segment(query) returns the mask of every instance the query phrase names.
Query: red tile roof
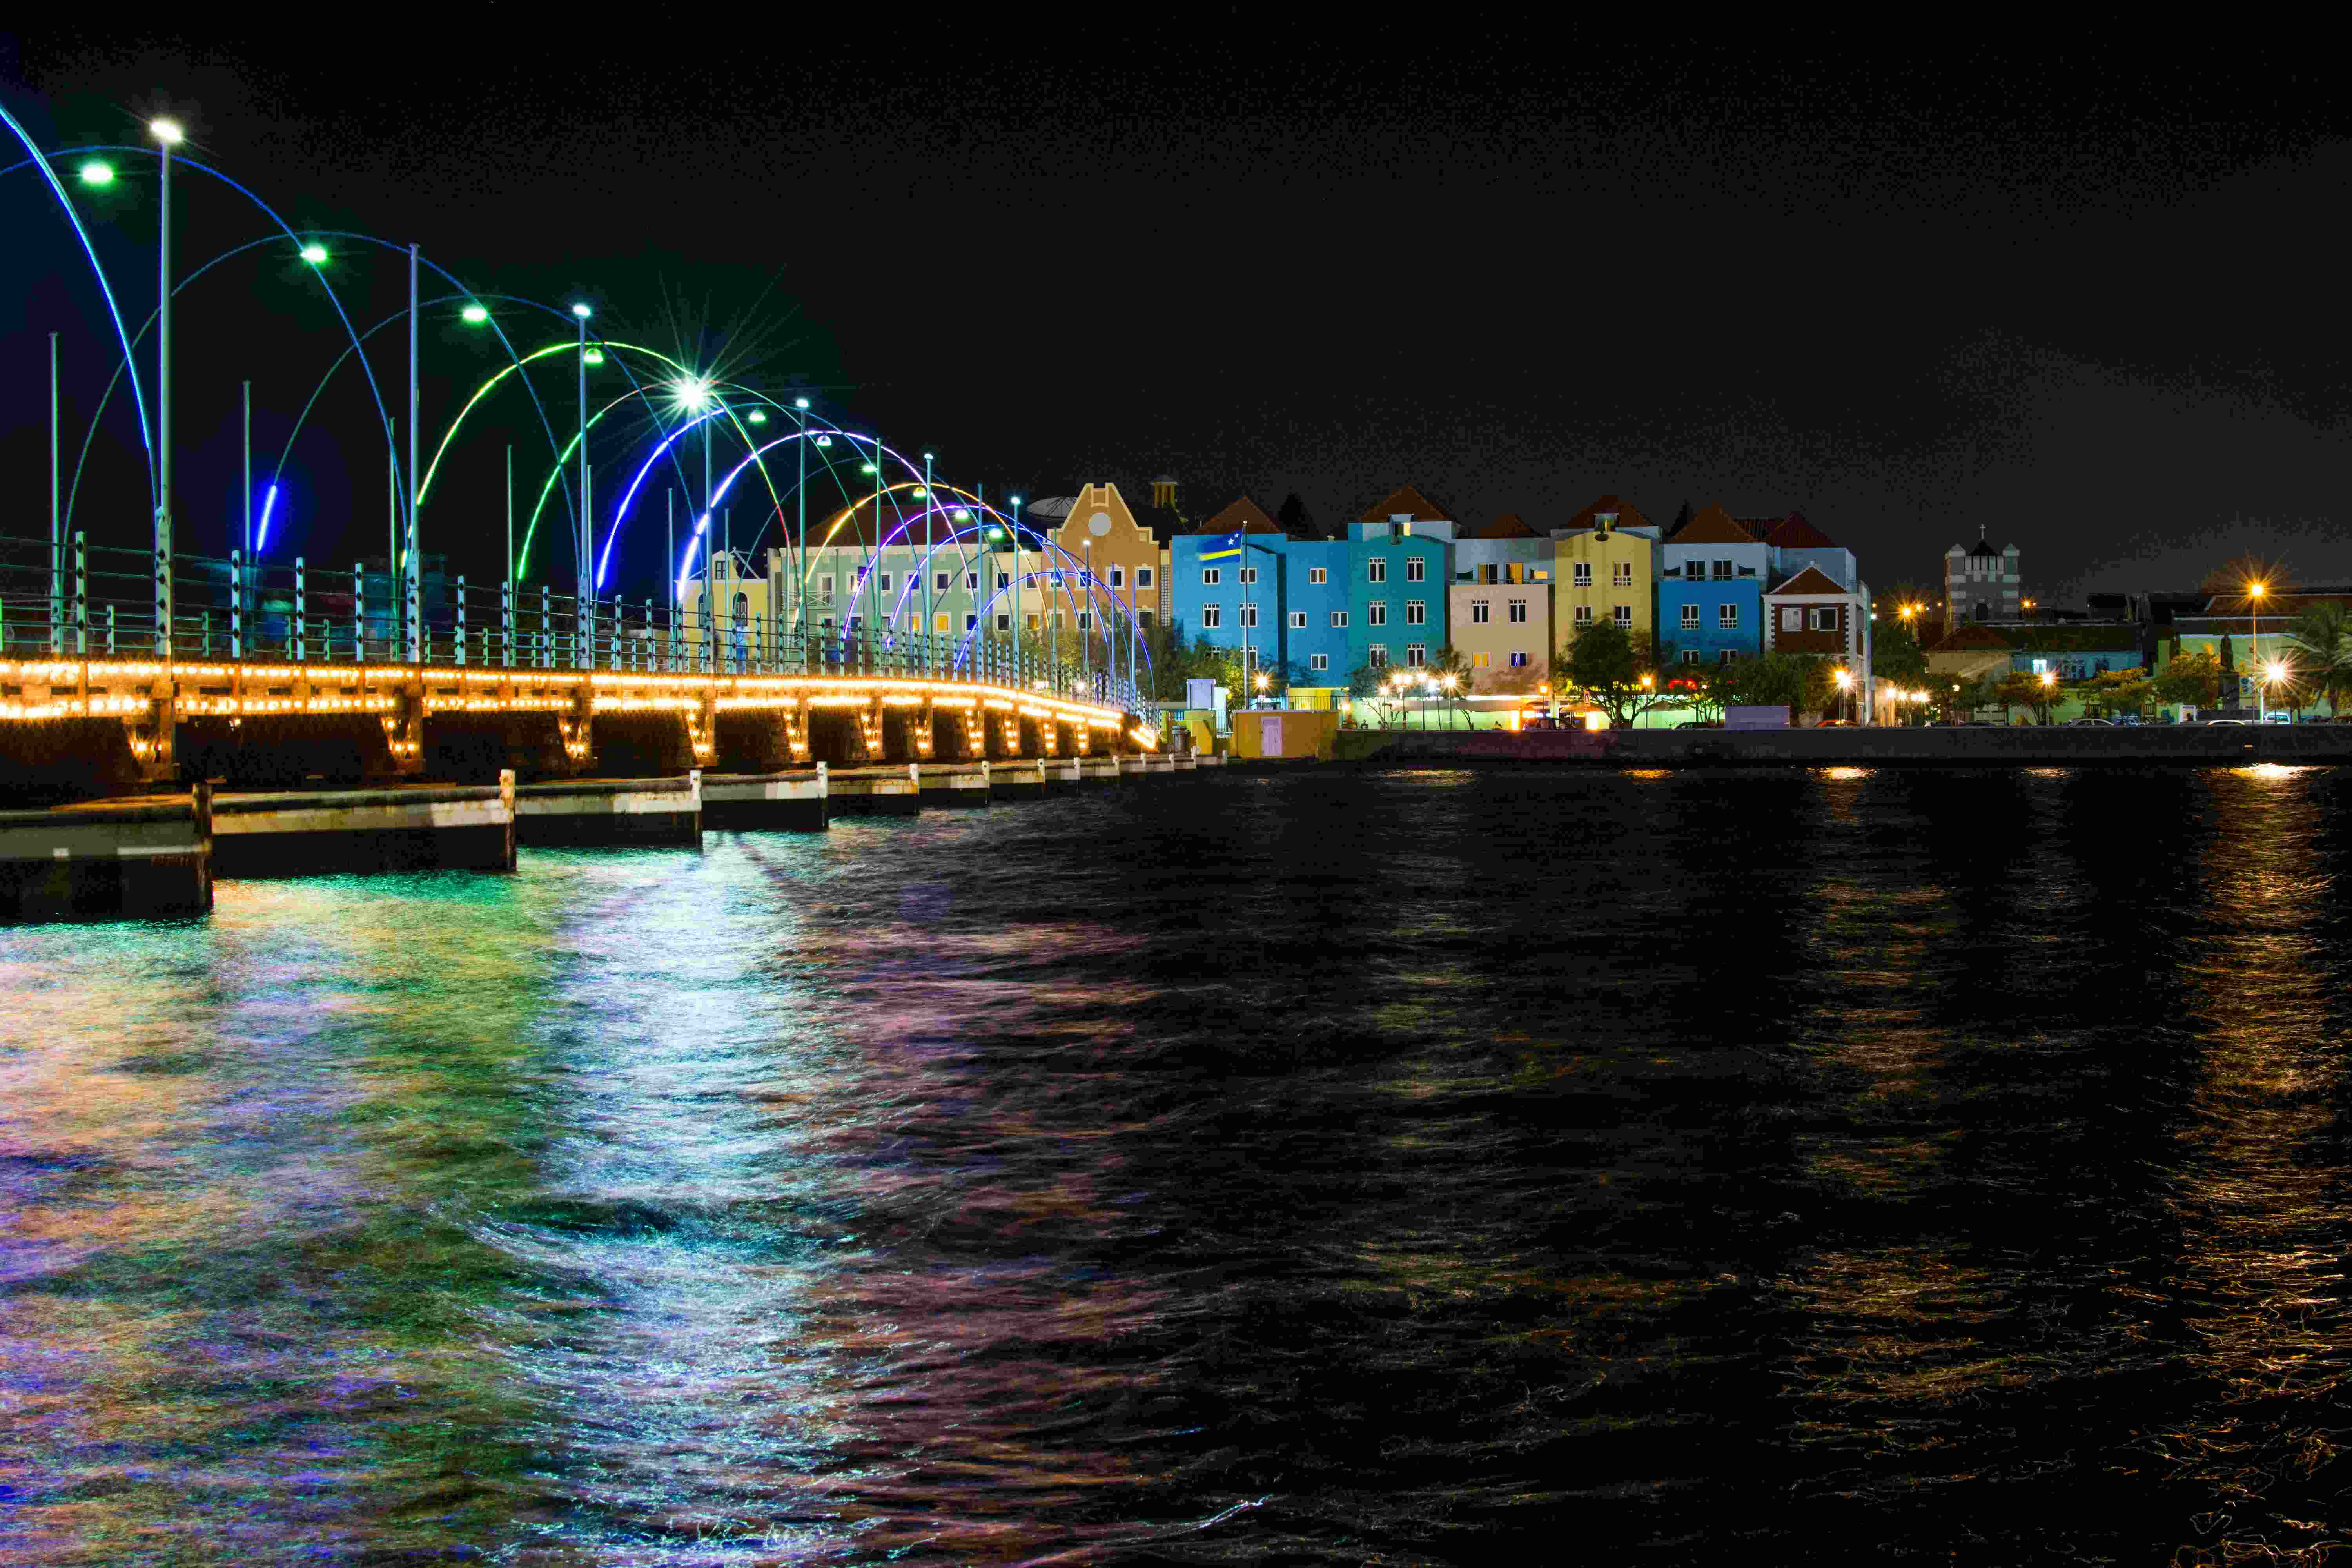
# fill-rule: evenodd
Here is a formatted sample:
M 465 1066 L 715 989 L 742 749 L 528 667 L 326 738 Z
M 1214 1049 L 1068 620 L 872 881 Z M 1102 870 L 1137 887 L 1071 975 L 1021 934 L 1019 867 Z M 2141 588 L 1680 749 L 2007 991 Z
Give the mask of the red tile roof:
M 1931 652 L 1955 652 L 1986 649 L 2009 649 L 2012 646 L 2008 637 L 1990 627 L 1964 623 L 1927 649 Z
M 1282 528 L 1245 495 L 1236 499 L 1223 510 L 1191 531 L 1197 534 L 1223 534 L 1238 531 L 1248 533 L 1280 533 Z
M 1608 512 L 1616 513 L 1618 528 L 1654 526 L 1638 510 L 1621 500 L 1616 495 L 1603 495 L 1578 514 L 1566 525 L 1569 531 L 1574 532 L 1590 531 L 1595 528 L 1598 514 Z
M 1757 542 L 1750 531 L 1717 505 L 1710 505 L 1699 510 L 1680 529 L 1666 538 L 1668 542 L 1686 544 L 1711 543 L 1728 543 L 1744 544 Z
M 1529 539 L 1544 537 L 1514 512 L 1504 512 L 1464 537 L 1476 539 Z
M 1407 484 L 1399 487 L 1385 499 L 1368 508 L 1359 521 L 1364 522 L 1383 522 L 1400 515 L 1409 516 L 1412 521 L 1450 521 L 1448 514 L 1434 504 L 1413 486 Z
M 1839 548 L 1834 542 L 1797 511 L 1792 511 L 1766 535 L 1765 542 L 1777 548 Z

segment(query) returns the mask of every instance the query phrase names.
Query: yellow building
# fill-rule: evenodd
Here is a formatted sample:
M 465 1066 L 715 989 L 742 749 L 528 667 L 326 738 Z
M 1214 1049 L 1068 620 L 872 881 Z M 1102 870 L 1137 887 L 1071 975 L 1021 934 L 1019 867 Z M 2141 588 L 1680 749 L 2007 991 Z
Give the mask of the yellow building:
M 1548 689 L 1554 651 L 1561 639 L 1553 616 L 1553 585 L 1550 582 L 1456 583 L 1449 587 L 1449 622 L 1453 647 L 1469 665 L 1469 689 L 1472 695 L 1541 693 Z
M 1580 627 L 1606 619 L 1629 632 L 1654 637 L 1654 604 L 1661 551 L 1660 528 L 1614 496 L 1603 496 L 1572 519 L 1565 529 L 1553 531 L 1552 586 L 1556 595 L 1554 634 L 1559 646 L 1570 643 Z

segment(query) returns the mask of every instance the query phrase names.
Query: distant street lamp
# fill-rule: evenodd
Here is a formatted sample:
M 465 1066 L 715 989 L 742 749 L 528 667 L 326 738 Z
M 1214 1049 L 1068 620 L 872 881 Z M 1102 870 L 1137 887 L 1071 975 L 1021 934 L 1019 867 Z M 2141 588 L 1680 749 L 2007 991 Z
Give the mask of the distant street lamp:
M 2040 682 L 2042 689 L 2042 721 L 2046 726 L 2051 721 L 2051 705 L 2056 679 L 2055 672 L 2046 668 L 2040 672 Z
M 2253 662 L 2260 659 L 2258 621 L 2259 605 L 2265 592 L 2265 584 L 2257 579 L 2248 584 L 2248 595 L 2250 605 L 2250 632 L 2249 662 Z M 2266 720 L 2266 705 L 2262 683 L 2257 679 L 2258 721 Z
M 171 454 L 171 151 L 184 136 L 182 126 L 170 119 L 158 118 L 148 126 L 160 149 L 161 187 L 159 216 L 158 410 L 156 418 L 157 489 L 153 535 L 154 563 L 155 653 L 168 659 L 172 650 L 173 596 L 171 577 L 172 530 Z
M 1845 667 L 1840 666 L 1832 671 L 1833 678 L 1840 690 L 1840 711 L 1842 715 L 1847 714 L 1846 701 L 1851 692 L 1853 682 L 1853 672 Z

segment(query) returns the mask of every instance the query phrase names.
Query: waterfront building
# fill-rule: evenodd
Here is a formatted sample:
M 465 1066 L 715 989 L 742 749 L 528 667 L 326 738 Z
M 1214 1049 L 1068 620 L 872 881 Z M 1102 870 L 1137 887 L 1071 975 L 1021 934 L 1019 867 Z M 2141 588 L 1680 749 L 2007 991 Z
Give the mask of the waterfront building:
M 2021 612 L 2020 550 L 2014 543 L 1997 549 L 1990 543 L 1980 524 L 1979 542 L 1966 548 L 1955 542 L 1946 552 L 1946 622 L 1955 626 L 1962 621 L 2009 621 L 2017 619 Z
M 1605 495 L 1577 514 L 1565 528 L 1552 531 L 1551 581 L 1555 586 L 1559 635 L 1563 645 L 1570 641 L 1579 628 L 1605 618 L 1630 633 L 1654 635 L 1656 588 L 1661 568 L 1661 529 L 1614 495 Z
M 1415 487 L 1407 483 L 1368 509 L 1350 528 L 1349 620 L 1350 667 L 1418 668 L 1450 640 L 1448 591 L 1452 582 L 1454 522 Z
M 1084 483 L 1052 537 L 1067 558 L 1076 558 L 1101 586 L 1103 592 L 1146 627 L 1155 625 L 1167 614 L 1166 551 L 1153 529 L 1141 521 L 1113 481 Z M 1155 509 L 1172 513 L 1175 480 L 1155 480 Z
M 1671 645 L 1678 663 L 1716 664 L 1761 652 L 1764 634 L 1763 592 L 1775 577 L 1776 553 L 1757 531 L 1729 516 L 1720 506 L 1709 504 L 1663 542 L 1659 589 L 1657 637 L 1662 647 Z
M 1854 672 L 1855 689 L 1864 713 L 1873 712 L 1873 683 L 1869 667 L 1871 656 L 1871 603 L 1867 585 L 1857 578 L 1849 584 L 1835 580 L 1819 565 L 1808 563 L 1777 584 L 1762 595 L 1766 615 L 1764 651 L 1812 654 L 1832 658 Z
M 1468 664 L 1469 691 L 1473 696 L 1539 693 L 1548 690 L 1558 635 L 1553 616 L 1554 584 L 1513 577 L 1464 581 L 1460 573 L 1448 592 L 1451 645 Z
M 1247 649 L 1251 667 L 1286 669 L 1289 665 L 1286 559 L 1294 543 L 1254 500 L 1242 496 L 1188 532 L 1178 534 L 1171 542 L 1168 609 L 1188 640 L 1203 639 L 1217 648 Z

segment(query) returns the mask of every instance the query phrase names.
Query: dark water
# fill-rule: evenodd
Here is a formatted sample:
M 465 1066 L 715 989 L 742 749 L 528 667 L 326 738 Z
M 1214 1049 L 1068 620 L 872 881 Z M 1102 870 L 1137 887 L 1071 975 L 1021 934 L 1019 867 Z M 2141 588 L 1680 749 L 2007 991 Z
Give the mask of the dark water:
M 2347 1050 L 2352 777 L 2334 771 L 1321 775 L 1154 782 L 1065 804 L 838 826 L 827 837 L 711 836 L 707 853 L 525 854 L 520 874 L 226 885 L 201 924 L 0 930 L 0 1560 L 11 1563 L 1480 1563 L 2315 1561 L 2348 1538 L 2352 1053 Z

